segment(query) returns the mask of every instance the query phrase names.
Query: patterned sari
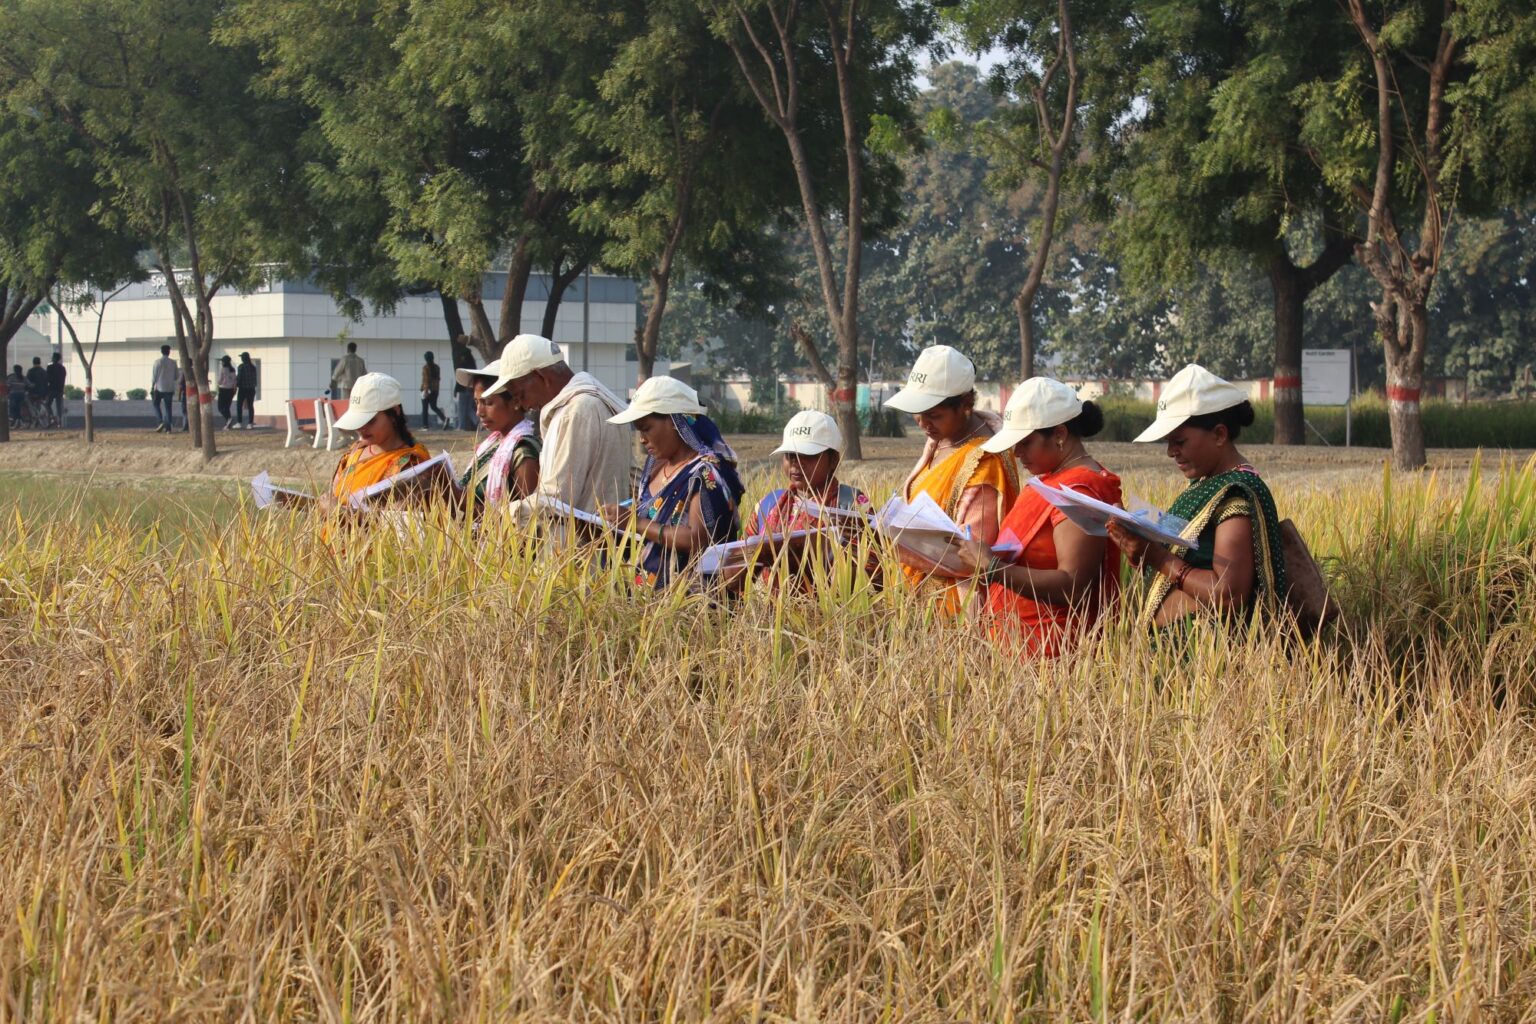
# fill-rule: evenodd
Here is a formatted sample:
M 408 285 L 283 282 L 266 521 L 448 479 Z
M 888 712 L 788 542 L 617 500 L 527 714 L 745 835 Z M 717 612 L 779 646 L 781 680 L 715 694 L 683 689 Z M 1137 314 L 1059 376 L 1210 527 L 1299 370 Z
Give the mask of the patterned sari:
M 1092 600 L 1075 607 L 1034 600 L 997 583 L 989 587 L 987 609 L 990 615 L 990 632 L 995 639 L 1016 641 L 1030 654 L 1055 657 L 1081 633 L 1092 626 L 1104 608 L 1113 603 L 1119 593 L 1120 551 L 1112 541 L 1106 541 L 1097 594 Z M 1054 530 L 1066 517 L 1034 490 L 1026 487 L 1002 524 L 1002 534 L 1012 533 L 1023 549 L 1013 563 L 1033 569 L 1053 570 L 1058 568 Z M 1039 477 L 1042 483 L 1083 493 L 1106 503 L 1119 506 L 1122 500 L 1121 481 L 1114 473 L 1077 467 Z
M 346 503 L 353 494 L 425 461 L 430 457 L 426 448 L 419 444 L 373 455 L 365 458 L 364 453 L 369 446 L 360 440 L 345 452 L 333 476 L 332 493 L 339 503 Z
M 998 505 L 994 520 L 1000 523 L 1005 513 L 1017 500 L 1020 488 L 1017 471 L 1011 454 L 997 455 L 984 452 L 980 447 L 988 438 L 974 437 L 961 444 L 942 460 L 932 462 L 934 446 L 931 441 L 904 486 L 904 498 L 910 502 L 920 493 L 926 493 L 955 521 L 960 522 L 976 499 L 968 490 L 982 486 L 994 488 Z M 903 573 L 910 584 L 919 590 L 940 595 L 944 613 L 955 614 L 960 611 L 968 585 L 952 580 L 934 578 L 919 570 L 903 565 Z
M 675 527 L 686 521 L 693 498 L 698 497 L 701 514 L 712 544 L 735 540 L 739 531 L 739 502 L 745 490 L 737 472 L 737 456 L 725 442 L 717 427 L 707 416 L 675 414 L 670 417 L 684 443 L 697 453 L 695 458 L 670 479 L 658 494 L 651 491 L 655 459 L 648 457 L 643 468 L 635 506 L 639 518 Z M 665 587 L 696 552 L 686 554 L 670 546 L 648 541 L 641 550 L 641 564 L 634 580 L 637 586 L 649 588 Z
M 464 473 L 460 483 L 469 499 L 468 504 L 475 509 L 508 502 L 511 492 L 511 483 L 516 470 L 530 459 L 538 460 L 541 452 L 541 442 L 531 421 L 523 420 L 507 433 L 492 432 L 477 446 L 472 466 Z
M 1189 526 L 1181 533 L 1185 538 L 1198 541 L 1198 546 L 1183 553 L 1182 558 L 1196 569 L 1209 570 L 1213 568 L 1216 529 L 1219 524 L 1237 516 L 1247 516 L 1252 522 L 1255 593 L 1249 608 L 1259 605 L 1271 607 L 1281 599 L 1287 586 L 1277 511 L 1271 493 L 1252 467 L 1244 466 L 1194 483 L 1170 506 L 1169 513 L 1188 520 Z M 1158 610 L 1171 591 L 1171 579 L 1146 569 L 1151 580 L 1140 619 L 1143 624 L 1151 625 Z

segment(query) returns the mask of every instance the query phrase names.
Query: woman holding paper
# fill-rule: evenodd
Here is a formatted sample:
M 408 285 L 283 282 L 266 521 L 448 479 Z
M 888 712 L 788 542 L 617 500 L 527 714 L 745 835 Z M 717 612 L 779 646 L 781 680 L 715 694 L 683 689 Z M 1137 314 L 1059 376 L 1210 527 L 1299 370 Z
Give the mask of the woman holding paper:
M 1168 455 L 1192 484 L 1171 506 L 1170 513 L 1189 521 L 1183 535 L 1197 545 L 1176 555 L 1170 548 L 1144 540 L 1115 523 L 1108 530 L 1133 565 L 1141 567 L 1151 580 L 1140 620 L 1160 628 L 1206 610 L 1249 614 L 1256 603 L 1276 601 L 1286 590 L 1285 569 L 1277 514 L 1272 496 L 1256 470 L 1244 460 L 1235 443 L 1242 428 L 1253 424 L 1254 412 L 1243 391 L 1193 363 L 1174 376 L 1163 390 L 1157 418 L 1135 441 L 1164 441 Z
M 927 438 L 923 452 L 904 484 L 903 497 L 910 502 L 922 492 L 930 496 L 951 519 L 970 530 L 972 538 L 990 547 L 997 540 L 1003 515 L 1015 502 L 1020 488 L 1013 460 L 982 448 L 1001 423 L 996 416 L 975 410 L 975 372 L 972 362 L 953 348 L 941 345 L 927 348 L 919 356 L 903 389 L 886 402 L 887 407 L 911 414 Z M 963 594 L 954 580 L 934 581 L 922 558 L 900 550 L 907 579 L 916 587 L 941 586 L 944 611 L 959 612 Z
M 527 417 L 527 411 L 513 404 L 508 390 L 487 397 L 484 392 L 499 375 L 499 359 L 479 369 L 463 368 L 455 370 L 455 380 L 460 386 L 471 390 L 480 424 L 488 433 L 475 450 L 473 461 L 460 481 L 465 506 L 474 512 L 528 496 L 537 489 L 541 444 L 534 425 Z
M 347 411 L 334 423 L 335 429 L 357 433 L 358 439 L 343 455 L 333 477 L 330 504 L 343 505 L 356 493 L 426 461 L 429 457 L 427 450 L 415 441 L 408 428 L 401 404 L 401 387 L 397 380 L 383 373 L 367 373 L 354 383 Z
M 691 388 L 669 376 L 655 376 L 641 384 L 627 410 L 609 418 L 611 424 L 632 424 L 647 452 L 636 499 L 626 506 L 607 504 L 599 510 L 605 520 L 644 539 L 636 585 L 652 588 L 664 587 L 695 555 L 712 545 L 734 540 L 739 532 L 738 509 L 744 489 L 737 471 L 737 459 Z
M 781 444 L 773 453 L 781 455 L 787 487 L 773 490 L 761 499 L 746 521 L 745 537 L 752 538 L 830 527 L 853 533 L 863 526 L 874 507 L 864 491 L 840 481 L 837 474 L 842 459 L 843 436 L 833 417 L 819 411 L 803 410 L 790 419 L 784 430 Z M 738 586 L 747 571 L 745 566 L 727 572 L 727 586 Z M 792 573 L 802 569 L 802 548 L 788 567 Z M 776 566 L 769 564 L 762 569 L 762 579 L 771 579 Z
M 999 541 L 1012 549 L 1005 556 L 976 541 L 961 545 L 932 571 L 958 577 L 983 576 L 989 583 L 986 608 L 994 638 L 1015 642 L 1034 655 L 1055 656 L 1072 643 L 1118 595 L 1120 550 L 1103 536 L 1090 536 L 1033 487 L 1027 485 L 1000 525 Z M 1041 485 L 1081 493 L 1113 506 L 1121 503 L 1121 481 L 1088 454 L 1082 440 L 1102 430 L 1103 414 L 1093 402 L 1083 402 L 1069 385 L 1039 376 L 1026 381 L 1013 392 L 1005 409 L 1002 430 L 983 445 L 993 454 L 1012 452 Z

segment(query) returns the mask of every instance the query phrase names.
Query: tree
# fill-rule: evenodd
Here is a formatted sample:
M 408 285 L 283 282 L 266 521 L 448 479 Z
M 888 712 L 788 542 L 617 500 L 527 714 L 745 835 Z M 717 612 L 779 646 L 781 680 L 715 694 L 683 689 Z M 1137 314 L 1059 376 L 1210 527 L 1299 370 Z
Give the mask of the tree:
M 131 284 L 146 277 L 140 268 L 134 267 L 132 272 L 114 281 L 110 278 L 107 286 L 85 286 L 66 296 L 61 289 L 55 288 L 52 301 L 55 310 L 71 339 L 72 346 L 84 370 L 84 419 L 87 443 L 94 443 L 94 361 L 98 352 L 107 305 Z M 72 306 L 80 313 L 94 313 L 96 324 L 91 346 L 87 351 L 66 309 Z M 107 292 L 104 287 L 112 287 L 113 291 Z
M 1128 61 L 1133 68 L 1116 108 L 1125 118 L 1115 132 L 1119 144 L 1095 153 L 1095 169 L 1115 250 L 1130 286 L 1156 295 L 1173 283 L 1192 281 L 1202 262 L 1233 252 L 1244 254 L 1271 285 L 1276 444 L 1304 443 L 1300 371 L 1308 298 L 1350 261 L 1356 216 L 1330 193 L 1299 140 L 1305 113 L 1298 99 L 1304 86 L 1339 63 L 1352 42 L 1334 0 L 1283 0 L 1277 3 L 1232 5 L 1214 0 L 1168 0 L 1138 5 L 1137 22 L 1144 30 Z
M 212 37 L 217 6 L 198 0 L 18 0 L 5 8 L 0 46 L 5 62 L 24 72 L 19 97 L 67 126 L 89 150 L 104 194 L 100 216 L 109 226 L 145 240 L 172 302 L 183 362 L 196 389 L 204 459 L 215 454 L 208 369 L 215 335 L 213 300 L 221 291 L 249 286 L 261 275 L 261 262 L 281 258 L 280 226 L 293 209 L 291 140 L 300 115 L 286 105 L 254 101 L 248 88 L 255 64 L 253 51 L 218 46 Z
M 1348 0 L 1347 16 L 1358 40 L 1353 59 L 1336 79 L 1318 81 L 1306 90 L 1307 116 L 1303 139 L 1331 187 L 1364 210 L 1368 229 L 1356 252 L 1380 290 L 1372 308 L 1386 363 L 1389 417 L 1396 465 L 1409 470 L 1426 464 L 1420 401 L 1429 342 L 1431 296 L 1445 253 L 1450 223 L 1455 210 L 1475 212 L 1528 189 L 1536 154 L 1529 88 L 1507 88 L 1528 69 L 1536 44 L 1536 16 L 1526 6 L 1500 0 L 1405 0 L 1381 4 Z
M 686 266 L 709 278 L 714 293 L 755 289 L 761 267 L 749 254 L 767 243 L 763 230 L 792 200 L 792 173 L 779 142 L 739 76 L 732 53 L 711 33 L 709 23 L 694 0 L 636 0 L 613 6 L 614 49 L 592 99 L 579 104 L 572 122 L 588 144 L 586 156 L 565 166 L 562 179 L 583 198 L 575 217 L 588 231 L 608 236 L 601 255 L 605 266 L 646 280 L 646 314 L 635 340 L 641 381 L 652 374 L 674 277 Z
M 910 131 L 915 53 L 933 39 L 932 9 L 926 4 L 889 0 L 819 0 L 813 5 L 795 0 L 704 0 L 713 17 L 715 30 L 726 41 L 754 98 L 785 139 L 815 257 L 823 307 L 838 349 L 835 377 L 807 330 L 792 328 L 817 376 L 830 388 L 832 406 L 846 441 L 846 458 L 861 459 L 856 406 L 859 348 L 859 292 L 864 240 L 885 226 L 893 177 L 891 157 L 869 143 L 872 132 L 888 140 Z M 836 125 L 831 134 L 843 156 L 837 184 L 818 174 L 817 121 Z M 843 200 L 838 259 L 834 254 L 827 204 L 829 193 Z M 833 94 L 824 95 L 830 81 Z
M 1489 219 L 1462 219 L 1452 226 L 1445 263 L 1439 275 L 1432 304 L 1433 324 L 1427 361 L 1445 373 L 1464 375 L 1474 392 L 1498 396 L 1509 394 L 1527 368 L 1536 367 L 1536 222 L 1536 211 L 1528 204 L 1523 207 L 1506 209 Z
M 46 117 L 25 99 L 23 69 L 6 60 L 0 49 L 0 85 L 5 100 L 0 106 L 0 265 L 0 366 L 8 365 L 8 344 L 37 308 L 57 287 L 112 274 L 132 257 L 132 244 L 116 233 L 103 228 L 92 213 L 101 196 L 87 152 L 66 124 Z M 6 386 L 0 379 L 0 402 L 7 406 L 0 414 L 0 442 L 11 440 Z

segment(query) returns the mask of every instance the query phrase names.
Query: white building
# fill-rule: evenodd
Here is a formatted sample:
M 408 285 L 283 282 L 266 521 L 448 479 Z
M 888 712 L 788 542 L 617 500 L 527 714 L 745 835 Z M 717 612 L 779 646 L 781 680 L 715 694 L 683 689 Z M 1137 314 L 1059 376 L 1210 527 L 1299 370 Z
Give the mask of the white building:
M 405 297 L 391 314 L 365 314 L 360 321 L 351 320 L 316 285 L 298 281 L 272 281 L 250 295 L 228 294 L 215 298 L 213 364 L 226 353 L 238 364 L 240 352 L 249 352 L 261 371 L 255 410 L 258 417 L 282 418 L 286 399 L 322 397 L 348 341 L 356 343 L 368 369 L 394 375 L 405 386 L 407 414 L 420 413 L 417 395 L 424 352 L 431 351 L 444 370 L 440 406 L 451 404 L 451 354 L 439 295 Z M 622 396 L 633 387 L 634 363 L 625 361 L 633 346 L 638 312 L 637 287 L 633 280 L 593 274 L 589 283 L 580 279 L 568 288 L 558 312 L 554 340 L 562 345 L 572 368 L 588 370 Z M 166 343 L 176 352 L 174 319 L 163 281 L 134 284 L 107 304 L 94 374 L 96 389 L 111 388 L 121 398 L 128 390 L 149 388 L 152 364 Z M 537 333 L 541 330 L 549 279 L 536 273 L 530 280 L 522 314 L 522 330 Z M 63 349 L 71 386 L 83 386 L 85 376 L 65 332 Z M 95 332 L 95 312 L 69 313 L 87 349 Z M 60 335 L 52 313 L 43 313 L 29 322 L 52 346 Z M 37 346 L 33 335 L 25 345 L 12 344 L 9 362 L 29 362 Z M 501 296 L 506 276 L 495 272 L 486 276 L 483 295 Z M 485 303 L 492 324 L 499 322 L 500 298 Z M 462 302 L 459 309 L 467 330 L 471 318 Z

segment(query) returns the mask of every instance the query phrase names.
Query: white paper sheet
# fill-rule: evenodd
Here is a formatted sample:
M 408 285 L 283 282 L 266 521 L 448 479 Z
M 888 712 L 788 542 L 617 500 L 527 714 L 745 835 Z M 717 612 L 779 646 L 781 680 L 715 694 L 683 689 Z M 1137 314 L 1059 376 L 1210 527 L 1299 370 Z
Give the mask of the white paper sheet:
M 750 554 L 761 548 L 815 535 L 836 532 L 827 528 L 797 530 L 784 533 L 764 534 L 737 541 L 714 545 L 703 551 L 693 567 L 701 574 L 715 574 L 729 566 L 745 564 Z
M 449 452 L 444 451 L 426 461 L 352 494 L 349 500 L 350 505 L 356 509 L 368 509 L 370 499 L 386 493 L 404 483 L 440 469 L 457 487 L 458 475 Z
M 1025 484 L 1034 489 L 1048 502 L 1066 515 L 1068 519 L 1092 536 L 1107 536 L 1106 524 L 1111 521 L 1119 522 L 1128 530 L 1150 541 L 1185 548 L 1195 548 L 1197 544 L 1181 536 L 1177 528 L 1182 528 L 1182 521 L 1150 509 L 1132 513 L 1076 491 L 1052 487 L 1032 478 Z
M 306 493 L 278 486 L 272 483 L 269 471 L 263 471 L 250 480 L 250 490 L 257 509 L 263 509 L 275 504 L 285 503 L 283 498 L 294 499 L 301 502 L 314 501 L 314 496 Z M 289 500 L 289 504 L 295 503 Z

